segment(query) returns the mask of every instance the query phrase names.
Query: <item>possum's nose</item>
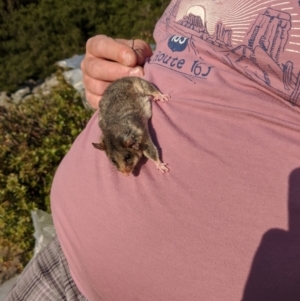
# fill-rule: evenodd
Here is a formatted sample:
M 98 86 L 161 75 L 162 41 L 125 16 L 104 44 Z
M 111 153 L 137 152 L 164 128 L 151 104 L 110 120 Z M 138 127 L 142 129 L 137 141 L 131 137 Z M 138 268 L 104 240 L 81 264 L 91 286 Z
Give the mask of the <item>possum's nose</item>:
M 126 168 L 125 169 L 121 169 L 119 170 L 123 175 L 128 176 L 129 176 L 131 172 L 132 171 Z
M 127 165 L 127 166 L 122 167 L 124 168 L 120 168 L 120 172 L 125 175 L 128 176 L 129 176 L 132 171 L 132 167 Z

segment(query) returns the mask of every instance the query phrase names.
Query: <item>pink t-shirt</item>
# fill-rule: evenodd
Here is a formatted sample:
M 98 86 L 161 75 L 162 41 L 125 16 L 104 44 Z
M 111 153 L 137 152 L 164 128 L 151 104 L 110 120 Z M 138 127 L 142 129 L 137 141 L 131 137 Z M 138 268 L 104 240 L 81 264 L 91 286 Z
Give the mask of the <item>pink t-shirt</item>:
M 143 160 L 135 174 L 127 177 L 118 172 L 103 153 L 92 146 L 92 142 L 98 142 L 101 134 L 97 124 L 97 111 L 60 164 L 54 179 L 51 195 L 52 211 L 58 237 L 76 283 L 80 290 L 89 300 L 132 301 L 167 301 L 300 300 L 300 35 L 300 8 L 297 0 L 226 0 L 173 0 L 155 28 L 156 51 L 145 66 L 145 78 L 155 83 L 162 92 L 172 95 L 169 103 L 153 103 L 153 116 L 151 122 L 151 134 L 159 149 L 162 160 L 168 164 L 170 172 L 164 175 L 157 170 L 151 161 Z

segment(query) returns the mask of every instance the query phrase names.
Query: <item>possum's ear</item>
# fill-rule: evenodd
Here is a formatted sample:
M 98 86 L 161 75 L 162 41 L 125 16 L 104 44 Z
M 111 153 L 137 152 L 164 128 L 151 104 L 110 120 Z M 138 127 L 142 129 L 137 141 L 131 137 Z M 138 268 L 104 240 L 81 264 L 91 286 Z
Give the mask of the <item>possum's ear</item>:
M 130 137 L 126 137 L 126 139 L 124 141 L 124 147 L 129 148 L 133 148 L 137 150 L 139 149 L 139 143 L 134 140 L 134 139 Z
M 102 136 L 101 135 L 100 142 L 98 143 L 92 143 L 92 144 L 95 148 L 100 150 L 105 151 L 106 149 L 104 141 L 104 137 Z

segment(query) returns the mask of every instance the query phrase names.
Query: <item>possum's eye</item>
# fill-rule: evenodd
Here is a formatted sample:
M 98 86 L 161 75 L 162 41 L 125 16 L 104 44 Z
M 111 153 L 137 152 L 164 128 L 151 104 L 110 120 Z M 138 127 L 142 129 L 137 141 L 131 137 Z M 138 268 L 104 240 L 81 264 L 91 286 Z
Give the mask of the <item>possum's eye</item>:
M 132 157 L 132 156 L 129 152 L 124 158 L 125 161 L 127 161 L 131 159 Z
M 115 165 L 116 161 L 113 157 L 111 160 Z

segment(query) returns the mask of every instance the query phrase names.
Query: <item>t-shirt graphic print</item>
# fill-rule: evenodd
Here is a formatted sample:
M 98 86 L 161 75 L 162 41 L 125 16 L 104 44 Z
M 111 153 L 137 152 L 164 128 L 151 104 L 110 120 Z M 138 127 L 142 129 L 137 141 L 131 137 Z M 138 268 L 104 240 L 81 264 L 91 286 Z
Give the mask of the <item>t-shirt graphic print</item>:
M 208 79 L 213 73 L 214 64 L 206 58 L 211 57 L 215 58 L 268 89 L 275 94 L 295 105 L 300 106 L 300 9 L 298 1 L 290 1 L 270 0 L 264 1 L 214 0 L 197 0 L 187 1 L 173 0 L 160 21 L 165 27 L 165 34 L 156 32 L 157 44 L 165 44 L 164 51 L 158 48 L 150 62 L 178 71 L 185 77 L 195 82 L 202 79 Z M 189 62 L 187 58 L 187 51 L 191 57 Z

